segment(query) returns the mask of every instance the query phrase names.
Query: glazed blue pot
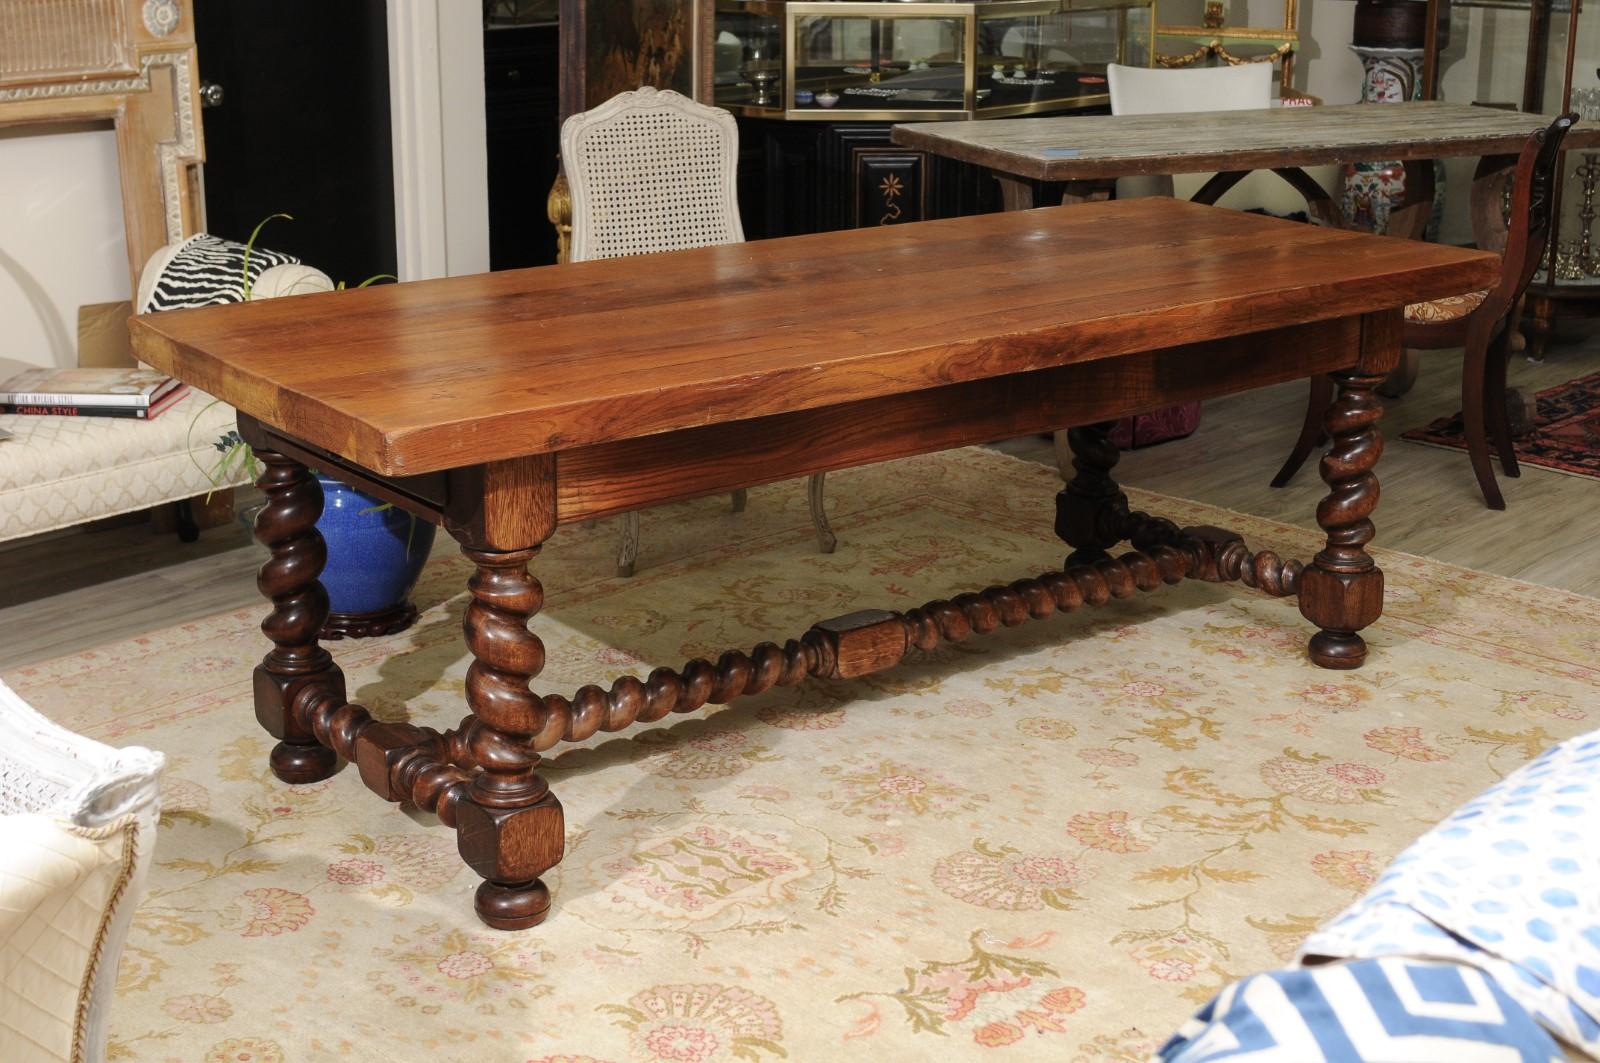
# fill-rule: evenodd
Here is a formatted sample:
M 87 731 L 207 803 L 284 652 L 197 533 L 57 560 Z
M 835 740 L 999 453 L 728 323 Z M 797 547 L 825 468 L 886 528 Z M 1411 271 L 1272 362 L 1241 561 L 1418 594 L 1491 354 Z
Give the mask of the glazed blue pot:
M 431 550 L 436 529 L 432 523 L 416 518 L 395 506 L 373 511 L 383 502 L 334 479 L 318 476 L 324 496 L 323 513 L 316 526 L 327 543 L 327 561 L 320 578 L 329 595 L 331 613 L 365 615 L 394 610 L 406 601 Z

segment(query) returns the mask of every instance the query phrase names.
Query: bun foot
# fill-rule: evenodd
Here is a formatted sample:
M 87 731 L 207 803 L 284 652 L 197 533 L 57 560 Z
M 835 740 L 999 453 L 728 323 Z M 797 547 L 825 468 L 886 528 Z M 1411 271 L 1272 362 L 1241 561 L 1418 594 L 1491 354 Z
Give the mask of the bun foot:
M 1346 670 L 1359 668 L 1365 661 L 1367 654 L 1367 647 L 1363 637 L 1353 632 L 1322 630 L 1311 637 L 1309 644 L 1309 654 L 1313 662 L 1322 668 Z
M 269 762 L 273 774 L 280 780 L 289 784 L 306 784 L 321 781 L 332 776 L 337 768 L 338 758 L 333 750 L 319 744 L 293 745 L 280 741 L 271 752 Z
M 536 879 L 529 883 L 518 885 L 503 885 L 484 880 L 475 893 L 475 909 L 482 922 L 493 928 L 503 930 L 519 930 L 531 928 L 543 922 L 549 911 L 551 900 L 549 891 L 540 879 Z

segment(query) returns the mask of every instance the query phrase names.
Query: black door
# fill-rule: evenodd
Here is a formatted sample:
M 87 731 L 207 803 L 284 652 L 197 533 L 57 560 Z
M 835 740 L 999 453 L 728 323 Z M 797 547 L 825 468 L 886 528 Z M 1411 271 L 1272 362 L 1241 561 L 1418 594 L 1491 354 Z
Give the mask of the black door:
M 490 269 L 499 270 L 555 263 L 557 238 L 547 215 L 547 197 L 558 170 L 559 132 L 559 25 L 552 23 L 486 29 L 484 33 L 488 196 L 490 223 Z
M 195 0 L 199 71 L 203 81 L 222 87 L 221 103 L 202 110 L 206 146 L 205 191 L 208 230 L 218 236 L 244 241 L 262 218 L 284 212 L 295 220 L 274 220 L 258 239 L 261 245 L 292 254 L 351 286 L 374 274 L 396 272 L 396 258 L 385 3 L 377 0 Z

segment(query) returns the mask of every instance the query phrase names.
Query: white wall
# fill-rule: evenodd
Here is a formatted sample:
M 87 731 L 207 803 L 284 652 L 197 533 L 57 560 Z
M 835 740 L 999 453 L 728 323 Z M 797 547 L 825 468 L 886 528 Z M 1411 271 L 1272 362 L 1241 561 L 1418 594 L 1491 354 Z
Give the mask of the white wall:
M 69 367 L 76 364 L 78 306 L 129 299 L 130 291 L 115 138 L 109 123 L 90 125 L 59 125 L 0 128 L 0 265 L 0 356 L 43 366 Z
M 388 20 L 397 249 L 401 281 L 488 271 L 489 261 L 486 140 L 481 6 L 464 0 L 388 0 Z

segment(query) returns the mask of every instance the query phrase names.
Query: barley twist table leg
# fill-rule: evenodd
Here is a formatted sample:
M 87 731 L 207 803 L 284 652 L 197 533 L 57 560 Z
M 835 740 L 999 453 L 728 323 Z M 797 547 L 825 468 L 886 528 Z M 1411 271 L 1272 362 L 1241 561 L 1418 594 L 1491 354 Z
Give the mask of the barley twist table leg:
M 256 718 L 279 742 L 272 751 L 269 762 L 276 777 L 288 783 L 310 783 L 329 777 L 337 768 L 337 754 L 320 743 L 292 709 L 297 698 L 313 690 L 333 692 L 343 702 L 345 679 L 327 651 L 318 644 L 317 635 L 329 612 L 329 598 L 318 578 L 326 560 L 326 546 L 315 525 L 323 506 L 321 487 L 303 464 L 277 453 L 257 450 L 256 455 L 265 465 L 257 484 L 268 497 L 254 522 L 254 537 L 272 553 L 258 573 L 258 590 L 273 603 L 273 610 L 260 626 L 275 646 L 254 670 L 253 684 Z
M 455 811 L 460 854 L 483 879 L 474 903 L 481 920 L 497 929 L 523 929 L 542 923 L 550 907 L 550 893 L 538 876 L 559 862 L 565 845 L 562 808 L 537 770 L 540 760 L 532 739 L 545 723 L 545 702 L 529 690 L 529 681 L 543 668 L 544 644 L 526 625 L 542 604 L 542 588 L 526 569 L 537 548 L 500 553 L 465 547 L 463 552 L 477 567 L 468 584 L 472 595 L 464 620 L 465 639 L 474 658 L 466 679 L 466 698 L 475 718 L 466 733 L 469 753 L 482 770 Z
M 1299 578 L 1299 603 L 1302 614 L 1320 629 L 1309 642 L 1311 660 L 1324 668 L 1349 669 L 1360 667 L 1368 651 L 1358 632 L 1381 616 L 1384 584 L 1383 574 L 1365 548 L 1375 533 L 1370 517 L 1379 499 L 1379 485 L 1373 470 L 1383 448 L 1377 425 L 1383 407 L 1374 390 L 1386 377 L 1352 370 L 1332 374 L 1339 391 L 1324 420 L 1332 442 L 1319 467 L 1331 493 L 1318 505 L 1317 521 L 1327 535 L 1326 544 Z
M 1118 449 L 1108 436 L 1116 422 L 1101 423 L 1069 429 L 1067 435 L 1076 474 L 1057 496 L 1056 534 L 1075 549 L 1066 560 L 1068 566 L 1093 563 L 1109 558 L 1108 549 L 1123 540 L 1129 511 L 1128 500 L 1109 473 L 1121 457 Z

